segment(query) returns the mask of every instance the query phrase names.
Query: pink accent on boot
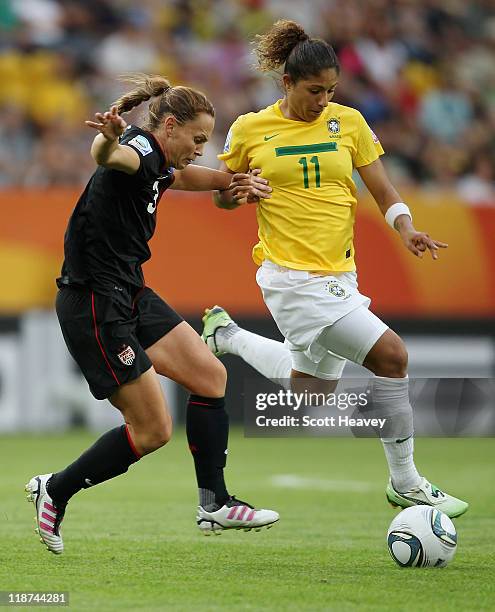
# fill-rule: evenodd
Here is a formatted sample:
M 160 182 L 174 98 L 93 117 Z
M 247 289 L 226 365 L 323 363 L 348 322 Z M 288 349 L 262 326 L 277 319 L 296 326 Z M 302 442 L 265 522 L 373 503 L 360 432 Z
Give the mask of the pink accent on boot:
M 227 516 L 227 519 L 232 520 L 233 520 L 235 516 L 238 509 L 238 506 L 234 506 L 230 511 Z
M 245 515 L 248 508 L 247 506 L 242 506 L 241 512 L 240 512 L 238 516 L 238 520 L 243 520 L 244 515 Z

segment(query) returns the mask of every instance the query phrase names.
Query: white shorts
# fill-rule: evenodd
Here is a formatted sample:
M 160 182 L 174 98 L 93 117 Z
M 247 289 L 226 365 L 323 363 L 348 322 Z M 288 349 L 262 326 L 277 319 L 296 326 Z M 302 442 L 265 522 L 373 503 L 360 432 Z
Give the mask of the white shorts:
M 265 260 L 255 276 L 262 291 L 264 300 L 291 351 L 294 370 L 325 379 L 339 379 L 347 359 L 361 365 L 370 349 L 389 327 L 368 310 L 370 299 L 359 293 L 356 272 L 350 272 L 323 276 L 304 271 L 292 270 Z

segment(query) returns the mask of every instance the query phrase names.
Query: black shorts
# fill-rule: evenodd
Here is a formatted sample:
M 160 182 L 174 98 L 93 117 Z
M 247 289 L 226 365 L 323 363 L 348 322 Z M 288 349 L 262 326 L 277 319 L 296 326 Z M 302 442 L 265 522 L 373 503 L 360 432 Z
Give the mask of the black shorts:
M 148 287 L 140 291 L 132 305 L 126 306 L 110 297 L 84 289 L 76 289 L 68 287 L 59 290 L 56 300 L 56 311 L 65 341 L 70 353 L 81 369 L 95 398 L 100 399 L 109 398 L 121 385 L 136 379 L 153 365 L 144 350 L 148 348 L 183 321 L 182 317 Z

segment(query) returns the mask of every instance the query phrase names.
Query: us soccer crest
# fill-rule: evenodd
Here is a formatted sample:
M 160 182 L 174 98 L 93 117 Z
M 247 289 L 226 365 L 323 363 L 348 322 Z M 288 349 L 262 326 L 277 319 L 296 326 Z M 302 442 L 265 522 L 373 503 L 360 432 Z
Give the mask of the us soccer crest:
M 122 351 L 117 355 L 120 361 L 125 365 L 129 366 L 133 364 L 135 357 L 135 353 L 132 348 L 133 347 L 127 346 L 125 347 L 124 347 Z
M 348 297 L 348 294 L 345 289 L 342 285 L 335 281 L 331 281 L 325 284 L 325 290 L 327 291 L 335 297 L 344 299 Z
M 338 118 L 332 118 L 327 121 L 327 126 L 329 133 L 333 135 L 336 134 L 340 133 L 340 122 Z

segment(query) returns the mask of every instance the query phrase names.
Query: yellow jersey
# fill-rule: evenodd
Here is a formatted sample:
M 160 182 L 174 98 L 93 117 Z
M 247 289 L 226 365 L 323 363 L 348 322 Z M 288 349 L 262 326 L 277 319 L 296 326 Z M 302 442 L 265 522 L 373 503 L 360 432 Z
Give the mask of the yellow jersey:
M 234 172 L 245 172 L 259 167 L 273 190 L 271 199 L 261 199 L 257 206 L 258 234 L 259 242 L 253 249 L 253 259 L 259 266 L 265 258 L 288 268 L 318 272 L 341 272 L 355 270 L 353 238 L 353 230 L 356 206 L 356 187 L 352 179 L 353 168 L 368 165 L 384 153 L 381 145 L 361 114 L 355 109 L 331 102 L 314 122 L 306 122 L 288 119 L 281 113 L 281 100 L 258 112 L 241 115 L 233 124 L 228 133 L 223 154 L 217 156 Z

